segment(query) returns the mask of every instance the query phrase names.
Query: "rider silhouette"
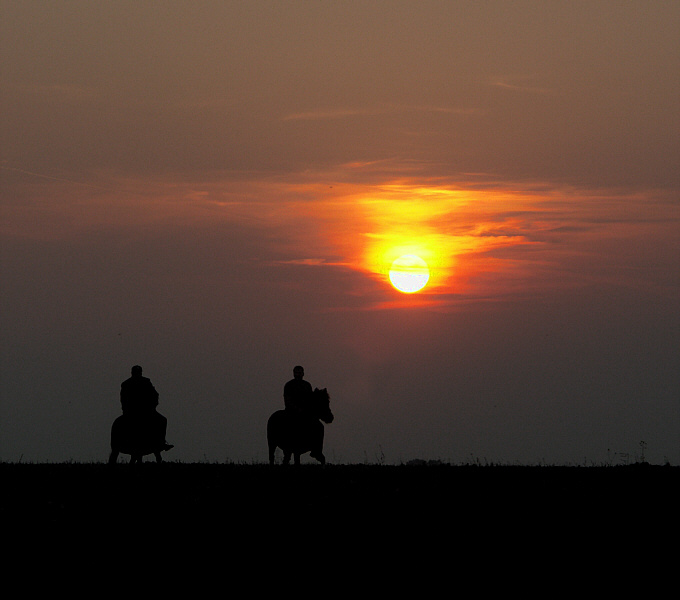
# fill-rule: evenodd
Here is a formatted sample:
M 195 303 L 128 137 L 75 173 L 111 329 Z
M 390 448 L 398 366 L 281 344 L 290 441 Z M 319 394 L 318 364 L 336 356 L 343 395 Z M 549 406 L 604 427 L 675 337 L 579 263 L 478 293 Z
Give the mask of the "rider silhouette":
M 131 368 L 131 377 L 121 383 L 120 398 L 123 415 L 135 417 L 141 415 L 147 415 L 158 406 L 159 395 L 149 378 L 142 376 L 142 366 L 136 365 Z
M 284 405 L 286 410 L 297 413 L 303 414 L 308 401 L 312 394 L 312 388 L 311 384 L 303 379 L 304 375 L 304 370 L 302 366 L 296 366 L 293 370 L 294 378 L 284 385 Z
M 294 378 L 284 385 L 284 404 L 286 411 L 295 419 L 302 428 L 317 431 L 315 440 L 324 438 L 318 435 L 318 430 L 323 431 L 323 427 L 316 417 L 308 413 L 309 404 L 312 399 L 313 392 L 311 384 L 304 379 L 304 371 L 303 367 L 298 365 L 294 367 L 293 372 Z M 314 458 L 322 457 L 322 449 L 316 445 L 309 454 Z
M 159 395 L 149 378 L 143 376 L 142 366 L 136 365 L 131 368 L 131 377 L 121 383 L 120 398 L 123 414 L 137 424 L 143 426 L 148 426 L 164 450 L 168 450 L 174 447 L 165 441 L 165 434 L 167 426 L 167 419 L 157 411 Z

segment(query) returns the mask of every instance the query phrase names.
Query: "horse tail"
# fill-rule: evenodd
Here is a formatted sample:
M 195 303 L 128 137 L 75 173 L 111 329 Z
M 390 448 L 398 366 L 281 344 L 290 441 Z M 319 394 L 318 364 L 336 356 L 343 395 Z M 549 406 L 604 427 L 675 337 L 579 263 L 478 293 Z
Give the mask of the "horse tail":
M 277 430 L 281 427 L 277 426 L 281 419 L 280 418 L 279 413 L 284 412 L 280 410 L 272 414 L 267 421 L 267 432 L 268 456 L 270 465 L 273 465 L 275 460 L 275 451 L 278 444 Z
M 111 431 L 110 442 L 112 449 L 116 449 L 121 447 L 121 438 L 124 432 L 123 432 L 125 421 L 123 414 L 115 419 L 111 427 Z

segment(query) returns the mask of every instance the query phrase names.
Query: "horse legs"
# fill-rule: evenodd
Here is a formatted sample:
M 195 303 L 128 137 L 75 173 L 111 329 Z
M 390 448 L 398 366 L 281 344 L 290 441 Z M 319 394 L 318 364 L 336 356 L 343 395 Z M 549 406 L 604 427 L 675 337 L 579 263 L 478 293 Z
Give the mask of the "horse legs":
M 161 452 L 159 451 L 153 453 L 156 459 L 156 463 L 159 464 L 162 462 Z
M 131 456 L 129 464 L 142 463 L 142 456 L 137 454 L 131 454 Z
M 116 464 L 119 454 L 119 452 L 115 450 L 112 450 L 110 455 L 109 457 L 108 464 L 112 465 Z
M 283 460 L 283 464 L 287 466 L 290 462 L 292 452 L 289 450 L 284 450 Z
M 324 434 L 324 427 L 320 422 L 316 421 L 313 426 L 311 438 L 312 442 L 312 450 L 310 454 L 312 458 L 314 458 L 323 465 L 325 465 L 325 458 L 322 451 Z
M 270 441 L 268 443 L 268 447 L 269 463 L 272 467 L 275 463 L 275 456 L 276 444 Z

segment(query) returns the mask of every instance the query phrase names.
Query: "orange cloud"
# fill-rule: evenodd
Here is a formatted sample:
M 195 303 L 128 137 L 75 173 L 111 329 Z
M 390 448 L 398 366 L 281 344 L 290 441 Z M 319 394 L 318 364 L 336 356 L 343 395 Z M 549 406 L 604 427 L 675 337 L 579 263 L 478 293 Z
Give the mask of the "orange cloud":
M 362 186 L 353 184 L 320 185 L 316 183 L 294 186 L 301 199 L 292 203 L 289 209 L 310 225 L 309 231 L 316 231 L 330 254 L 340 258 L 333 263 L 362 273 L 373 280 L 389 286 L 388 272 L 393 261 L 402 255 L 417 255 L 425 261 L 430 269 L 430 281 L 420 294 L 422 300 L 431 299 L 436 295 L 461 293 L 470 287 L 472 280 L 480 273 L 517 271 L 519 261 L 494 254 L 501 250 L 537 244 L 526 236 L 527 228 L 533 227 L 514 214 L 538 203 L 538 199 L 499 191 L 458 189 L 445 186 L 423 185 L 415 181 L 389 181 L 379 185 Z
M 323 269 L 323 280 L 330 283 L 341 269 L 344 274 L 336 292 L 353 296 L 352 306 L 435 304 L 523 295 L 605 281 L 626 281 L 626 285 L 669 288 L 670 275 L 655 282 L 650 280 L 678 246 L 671 233 L 677 226 L 677 204 L 660 192 L 629 192 L 558 189 L 537 185 L 514 189 L 508 184 L 457 183 L 419 176 L 406 166 L 399 177 L 396 163 L 382 161 L 341 165 L 333 172 L 313 172 L 281 177 L 252 174 L 218 174 L 204 181 L 96 178 L 77 183 L 64 178 L 40 177 L 21 169 L 4 170 L 7 189 L 13 191 L 3 210 L 7 220 L 1 231 L 4 235 L 54 239 L 72 236 L 89 229 L 135 227 L 146 232 L 186 228 L 228 236 L 239 230 L 258 248 L 257 256 L 243 256 L 242 260 L 297 269 Z M 394 260 L 403 255 L 417 255 L 427 263 L 430 275 L 426 287 L 407 299 L 390 285 L 389 270 Z

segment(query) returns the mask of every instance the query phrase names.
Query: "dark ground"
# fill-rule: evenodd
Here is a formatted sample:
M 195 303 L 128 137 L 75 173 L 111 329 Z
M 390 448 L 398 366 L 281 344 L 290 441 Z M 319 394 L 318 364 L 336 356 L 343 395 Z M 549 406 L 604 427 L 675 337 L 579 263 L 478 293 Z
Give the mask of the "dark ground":
M 298 518 L 327 524 L 340 523 L 372 525 L 393 522 L 408 524 L 436 523 L 505 521 L 519 515 L 528 520 L 562 521 L 577 515 L 589 521 L 612 514 L 632 521 L 644 510 L 680 509 L 680 467 L 645 465 L 598 467 L 405 465 L 401 466 L 367 465 L 283 466 L 164 462 L 161 466 L 149 461 L 141 465 L 69 464 L 0 464 L 0 477 L 4 490 L 0 504 L 2 520 L 18 519 L 39 527 L 76 529 L 96 523 L 144 521 L 154 516 L 179 529 L 200 523 L 214 527 L 232 527 L 235 522 L 251 521 L 254 526 L 272 521 Z
M 132 552 L 142 563 L 152 556 L 157 560 L 230 565 L 287 565 L 302 572 L 342 571 L 345 577 L 357 567 L 375 575 L 386 564 L 405 576 L 419 566 L 438 573 L 496 572 L 500 564 L 521 564 L 523 569 L 543 568 L 548 564 L 565 571 L 586 566 L 597 571 L 607 564 L 635 564 L 641 558 L 677 556 L 680 467 L 645 465 L 597 467 L 405 465 L 401 466 L 364 465 L 288 466 L 162 463 L 147 462 L 141 465 L 71 464 L 0 464 L 1 496 L 0 507 L 5 548 L 23 548 L 21 557 L 29 561 L 63 552 L 64 542 L 104 562 L 106 553 L 118 555 L 123 566 Z M 672 541 L 672 550 L 664 550 L 663 540 Z

